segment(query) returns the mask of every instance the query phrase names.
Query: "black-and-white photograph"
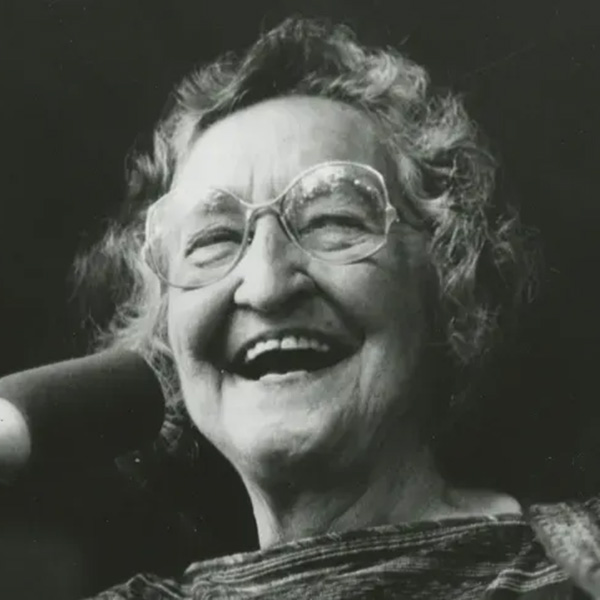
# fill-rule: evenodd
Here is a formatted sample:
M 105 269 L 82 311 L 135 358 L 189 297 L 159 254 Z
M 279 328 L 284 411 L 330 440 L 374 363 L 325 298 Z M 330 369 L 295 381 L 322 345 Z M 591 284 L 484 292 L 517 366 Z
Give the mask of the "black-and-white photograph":
M 0 266 L 0 599 L 5 600 L 565 600 L 600 599 L 600 395 L 597 382 L 600 328 L 600 4 L 596 0 L 4 0 L 0 7 L 1 143 Z

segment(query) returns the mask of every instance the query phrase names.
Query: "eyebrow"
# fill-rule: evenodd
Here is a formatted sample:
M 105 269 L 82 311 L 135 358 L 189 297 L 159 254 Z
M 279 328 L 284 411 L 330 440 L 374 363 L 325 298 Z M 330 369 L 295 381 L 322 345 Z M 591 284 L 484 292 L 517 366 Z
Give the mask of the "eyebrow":
M 375 171 L 373 167 L 347 161 L 327 161 L 306 169 L 291 179 L 280 193 L 260 204 L 269 204 L 285 196 L 298 186 L 302 189 L 306 198 L 311 199 L 321 193 L 329 191 L 341 182 L 348 184 L 355 185 L 365 193 L 378 194 L 377 186 L 373 187 L 366 179 L 353 177 L 343 171 L 344 167 L 357 165 L 366 167 Z M 224 196 L 228 196 L 247 206 L 253 204 L 251 200 L 247 198 L 242 194 L 223 186 L 210 185 L 202 188 L 194 194 L 195 200 L 194 205 L 196 212 L 201 205 L 203 214 L 223 214 L 227 211 L 220 210 L 223 205 L 220 201 Z M 319 168 L 332 167 L 329 177 L 322 179 L 317 177 L 313 180 L 312 175 L 319 172 Z
M 239 205 L 238 201 L 239 199 L 238 195 L 233 192 L 220 188 L 207 188 L 194 195 L 194 205 L 193 212 L 206 215 L 217 214 L 233 213 Z M 226 197 L 235 200 L 235 203 L 227 202 L 223 202 Z

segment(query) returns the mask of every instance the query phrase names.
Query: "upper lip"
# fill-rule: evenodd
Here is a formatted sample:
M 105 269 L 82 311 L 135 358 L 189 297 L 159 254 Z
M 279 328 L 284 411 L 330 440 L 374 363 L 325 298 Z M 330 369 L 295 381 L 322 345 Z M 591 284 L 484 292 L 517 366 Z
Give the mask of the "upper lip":
M 355 346 L 346 336 L 337 333 L 321 331 L 316 329 L 303 327 L 292 327 L 288 328 L 272 329 L 253 336 L 248 339 L 233 352 L 230 364 L 239 364 L 243 362 L 247 351 L 258 343 L 274 339 L 280 340 L 286 337 L 298 337 L 314 339 L 329 346 L 332 351 L 340 353 L 349 354 Z

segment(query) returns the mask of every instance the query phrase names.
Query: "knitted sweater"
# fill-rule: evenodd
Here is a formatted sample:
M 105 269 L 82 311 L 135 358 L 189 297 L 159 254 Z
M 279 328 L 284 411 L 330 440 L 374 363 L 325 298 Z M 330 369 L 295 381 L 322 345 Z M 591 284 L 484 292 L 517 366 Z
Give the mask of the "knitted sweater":
M 595 578 L 600 569 L 600 501 L 531 506 L 523 516 L 507 515 L 453 519 L 384 526 L 299 540 L 260 550 L 194 563 L 180 576 L 167 579 L 144 573 L 97 596 L 95 600 L 199 600 L 203 599 L 338 600 L 403 598 L 414 600 L 489 600 L 518 598 L 524 600 L 563 600 L 589 597 L 580 590 L 597 591 Z

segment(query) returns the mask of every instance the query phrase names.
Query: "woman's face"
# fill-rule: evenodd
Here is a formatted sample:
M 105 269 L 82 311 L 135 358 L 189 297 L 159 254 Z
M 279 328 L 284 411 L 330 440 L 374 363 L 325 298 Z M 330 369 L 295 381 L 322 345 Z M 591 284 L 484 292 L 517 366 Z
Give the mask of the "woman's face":
M 288 239 L 274 214 L 266 214 L 258 218 L 254 235 L 240 263 L 220 281 L 196 290 L 168 289 L 168 332 L 188 410 L 197 428 L 227 456 L 244 477 L 273 478 L 290 466 L 314 459 L 351 465 L 375 455 L 382 444 L 402 436 L 397 424 L 410 419 L 415 374 L 426 339 L 421 280 L 425 255 L 422 236 L 404 225 L 393 225 L 387 246 L 373 256 L 355 264 L 337 265 L 312 259 Z M 318 98 L 294 97 L 267 101 L 235 113 L 209 128 L 197 141 L 176 175 L 176 186 L 188 194 L 208 186 L 224 188 L 255 204 L 275 198 L 295 176 L 309 167 L 331 160 L 353 161 L 374 167 L 385 175 L 385 160 L 372 125 L 362 114 L 342 104 Z M 241 375 L 235 364 L 270 347 L 258 378 Z M 294 352 L 299 345 L 309 346 L 315 357 L 307 362 L 307 353 Z M 328 348 L 344 349 L 331 365 Z M 394 190 L 390 189 L 392 203 L 401 204 Z

